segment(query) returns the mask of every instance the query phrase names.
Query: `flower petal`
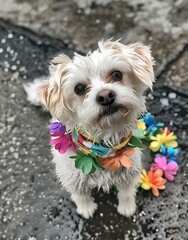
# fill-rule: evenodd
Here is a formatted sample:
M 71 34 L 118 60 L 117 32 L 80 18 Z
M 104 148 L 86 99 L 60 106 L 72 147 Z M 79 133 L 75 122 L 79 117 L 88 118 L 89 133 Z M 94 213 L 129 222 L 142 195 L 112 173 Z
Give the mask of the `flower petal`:
M 120 168 L 121 164 L 120 163 L 119 156 L 117 157 L 110 157 L 106 159 L 102 160 L 103 161 L 99 164 L 102 166 L 106 169 L 113 170 L 118 170 L 116 169 Z
M 167 166 L 167 160 L 165 156 L 161 156 L 163 157 L 155 157 L 155 159 L 154 160 L 157 165 L 158 163 L 159 168 L 162 168 L 160 169 L 165 170 Z
M 165 179 L 164 178 L 165 182 L 164 183 L 156 187 L 159 188 L 157 189 L 164 190 L 166 188 L 164 184 L 168 181 Z
M 165 178 L 170 181 L 173 181 L 174 180 L 174 176 L 168 172 L 164 172 Z
M 134 148 L 129 148 L 124 151 L 124 155 L 130 156 L 134 155 L 135 151 Z
M 149 148 L 154 152 L 157 152 L 159 150 L 160 146 L 161 145 L 157 142 L 159 141 L 152 141 L 150 144 Z
M 166 155 L 167 151 L 167 150 L 164 144 L 163 145 L 162 143 L 161 148 L 162 155 Z
M 159 196 L 159 192 L 158 189 L 154 188 L 152 188 L 152 192 L 154 196 L 158 197 Z
M 166 142 L 165 141 L 165 145 L 166 147 L 170 147 L 170 146 L 174 148 L 176 148 L 178 145 L 177 141 L 173 140 L 170 141 Z
M 84 161 L 84 165 L 82 167 L 82 172 L 85 174 L 89 174 L 92 169 L 92 161 L 90 159 L 86 159 L 88 160 Z
M 179 170 L 179 168 L 178 164 L 174 162 L 170 162 L 169 164 L 168 162 L 167 169 L 169 171 L 175 171 L 175 172 Z
M 120 157 L 120 161 L 123 166 L 127 168 L 130 168 L 132 166 L 132 162 L 127 156 L 123 155 Z
M 157 169 L 161 169 L 161 168 L 157 163 L 153 163 L 151 166 L 155 172 Z
M 151 189 L 151 188 L 150 184 L 146 183 L 142 183 L 141 186 L 143 189 L 147 190 Z

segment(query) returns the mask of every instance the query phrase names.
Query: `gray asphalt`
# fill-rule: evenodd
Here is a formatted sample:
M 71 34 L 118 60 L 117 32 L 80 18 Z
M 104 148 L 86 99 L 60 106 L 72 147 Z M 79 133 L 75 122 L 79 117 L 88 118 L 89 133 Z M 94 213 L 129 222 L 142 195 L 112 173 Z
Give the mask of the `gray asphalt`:
M 60 186 L 56 179 L 53 165 L 51 161 L 49 142 L 49 124 L 50 116 L 40 108 L 32 106 L 28 103 L 22 85 L 37 77 L 47 75 L 49 60 L 61 50 L 71 56 L 73 52 L 67 48 L 66 44 L 48 37 L 40 37 L 26 29 L 20 28 L 1 20 L 0 25 L 0 152 L 0 192 L 1 200 L 0 217 L 1 221 L 0 228 L 0 240 L 39 240 L 72 239 L 115 240 L 132 239 L 140 240 L 163 239 L 188 240 L 188 184 L 187 179 L 188 165 L 187 161 L 188 145 L 187 129 L 188 125 L 188 93 L 182 88 L 166 86 L 165 79 L 172 73 L 172 66 L 182 58 L 188 47 L 172 61 L 168 63 L 166 67 L 158 77 L 153 93 L 149 94 L 148 110 L 157 115 L 157 120 L 165 122 L 178 136 L 181 151 L 179 163 L 180 170 L 174 183 L 168 183 L 167 188 L 158 198 L 154 198 L 151 193 L 139 191 L 137 198 L 138 208 L 134 216 L 128 219 L 119 215 L 116 211 L 117 200 L 115 189 L 108 195 L 101 192 L 94 191 L 93 195 L 100 206 L 93 219 L 86 220 L 77 215 L 75 205 L 70 201 L 69 196 Z M 172 92 L 176 95 L 175 99 L 169 97 Z

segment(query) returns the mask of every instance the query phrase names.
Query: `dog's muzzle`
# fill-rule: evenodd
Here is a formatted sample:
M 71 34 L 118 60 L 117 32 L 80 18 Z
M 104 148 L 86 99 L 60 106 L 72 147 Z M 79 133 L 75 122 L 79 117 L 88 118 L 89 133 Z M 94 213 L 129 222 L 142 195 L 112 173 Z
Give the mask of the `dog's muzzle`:
M 115 102 L 116 94 L 113 90 L 105 89 L 101 91 L 97 94 L 96 101 L 99 105 L 104 106 L 110 106 Z

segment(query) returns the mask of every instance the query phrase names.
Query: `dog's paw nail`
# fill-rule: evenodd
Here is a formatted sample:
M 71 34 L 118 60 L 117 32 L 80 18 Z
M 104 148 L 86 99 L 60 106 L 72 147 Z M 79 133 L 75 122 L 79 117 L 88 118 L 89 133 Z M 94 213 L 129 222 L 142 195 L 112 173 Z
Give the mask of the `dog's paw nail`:
M 127 217 L 131 217 L 135 212 L 136 208 L 136 205 L 134 204 L 124 205 L 126 204 L 122 204 L 118 205 L 117 211 L 122 215 Z
M 98 206 L 96 203 L 92 202 L 82 207 L 78 207 L 77 209 L 77 213 L 81 215 L 82 216 L 87 219 L 91 217 L 93 217 L 93 215 Z

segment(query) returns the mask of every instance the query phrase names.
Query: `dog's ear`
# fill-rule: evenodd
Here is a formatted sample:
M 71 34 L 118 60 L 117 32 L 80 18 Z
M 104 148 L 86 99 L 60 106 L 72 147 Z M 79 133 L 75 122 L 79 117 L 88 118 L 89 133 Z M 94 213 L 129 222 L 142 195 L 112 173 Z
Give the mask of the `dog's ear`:
M 153 68 L 154 62 L 153 58 L 151 55 L 150 47 L 144 45 L 140 43 L 134 43 L 136 44 L 131 44 L 127 46 L 132 50 L 133 50 L 133 54 L 129 54 L 128 59 L 133 71 L 134 76 L 135 74 L 136 79 L 143 83 L 146 87 L 152 88 L 153 83 L 155 80 Z
M 46 108 L 48 108 L 48 104 L 49 92 L 48 94 L 49 88 L 49 80 L 45 80 L 37 87 L 36 91 L 39 102 Z
M 37 89 L 37 95 L 39 100 L 44 107 L 49 110 L 53 117 L 59 118 L 63 113 L 63 96 L 57 84 L 53 84 L 53 85 L 49 82 L 53 81 L 53 82 L 55 81 L 51 79 L 49 80 L 45 80 Z
M 131 69 L 132 69 L 135 80 L 135 85 L 139 86 L 139 82 L 141 87 L 144 91 L 148 86 L 151 90 L 154 80 L 155 80 L 154 75 L 153 67 L 154 63 L 153 57 L 151 55 L 150 47 L 146 46 L 141 43 L 137 43 L 128 45 L 123 44 L 118 41 L 113 41 L 115 42 L 108 40 L 110 41 L 103 41 L 99 42 L 99 49 L 102 51 L 109 49 L 114 51 L 115 53 L 119 54 L 123 54 L 123 58 L 130 64 Z
M 45 80 L 37 89 L 37 95 L 39 100 L 44 107 L 49 110 L 52 115 L 53 116 L 59 118 L 63 113 L 64 105 L 64 101 L 62 91 L 62 87 L 64 79 L 67 73 L 67 69 L 66 68 L 67 64 L 71 61 L 67 56 L 63 55 L 59 55 L 52 60 L 52 63 L 57 65 L 54 65 L 50 66 L 50 71 L 51 75 L 49 80 Z
M 61 54 L 53 58 L 51 62 L 54 64 L 66 64 L 70 62 L 71 61 L 69 57 L 68 56 L 64 54 Z

